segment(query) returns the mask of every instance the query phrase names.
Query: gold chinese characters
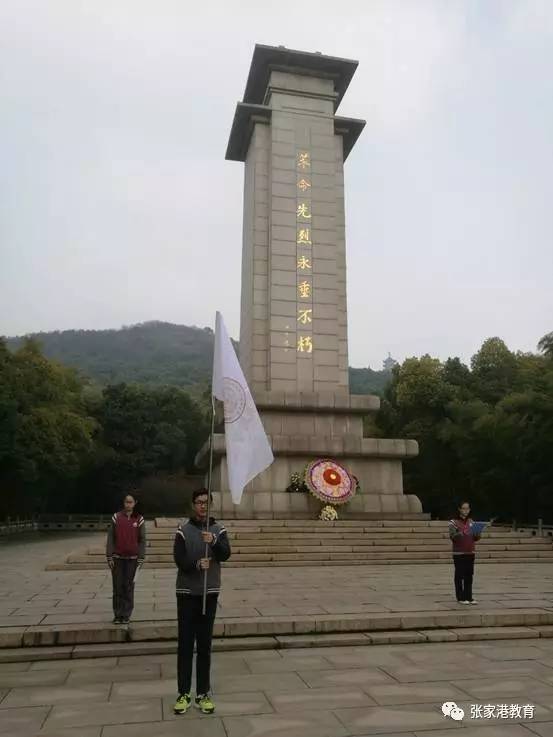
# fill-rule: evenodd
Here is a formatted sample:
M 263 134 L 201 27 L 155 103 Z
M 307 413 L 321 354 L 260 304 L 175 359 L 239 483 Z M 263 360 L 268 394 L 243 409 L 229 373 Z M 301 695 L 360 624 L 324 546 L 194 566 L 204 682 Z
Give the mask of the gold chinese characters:
M 299 295 L 301 299 L 306 299 L 311 297 L 311 285 L 308 281 L 304 280 L 304 281 L 298 284 L 298 289 Z
M 303 353 L 312 353 L 313 349 L 313 344 L 311 336 L 299 336 L 298 341 L 297 347 L 297 351 Z
M 311 198 L 311 183 L 309 175 L 311 167 L 311 156 L 309 151 L 301 150 L 296 153 L 297 184 L 296 217 L 297 221 L 296 236 L 297 247 L 312 247 L 312 238 L 311 223 L 312 219 Z M 297 285 L 297 323 L 309 332 L 313 322 L 313 301 L 312 282 L 303 276 Z M 303 354 L 313 354 L 313 336 L 309 334 L 298 335 L 297 346 L 297 352 Z M 306 255 L 297 252 L 297 270 L 298 274 L 307 270 L 312 270 L 312 255 Z
M 312 245 L 311 236 L 311 228 L 298 228 L 297 237 L 297 245 Z

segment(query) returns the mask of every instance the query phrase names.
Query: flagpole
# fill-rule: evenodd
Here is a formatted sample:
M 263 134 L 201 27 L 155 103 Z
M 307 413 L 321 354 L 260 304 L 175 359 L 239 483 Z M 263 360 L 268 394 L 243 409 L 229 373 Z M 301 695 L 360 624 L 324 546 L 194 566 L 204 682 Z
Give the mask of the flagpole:
M 209 447 L 208 489 L 207 511 L 205 532 L 209 532 L 209 524 L 211 504 L 212 471 L 213 463 L 213 443 L 215 420 L 215 400 L 212 392 L 211 394 L 212 414 Z M 206 615 L 207 591 L 207 579 L 208 571 L 204 569 L 203 595 L 202 614 Z M 205 543 L 205 553 L 204 557 L 207 558 L 209 553 L 209 544 Z

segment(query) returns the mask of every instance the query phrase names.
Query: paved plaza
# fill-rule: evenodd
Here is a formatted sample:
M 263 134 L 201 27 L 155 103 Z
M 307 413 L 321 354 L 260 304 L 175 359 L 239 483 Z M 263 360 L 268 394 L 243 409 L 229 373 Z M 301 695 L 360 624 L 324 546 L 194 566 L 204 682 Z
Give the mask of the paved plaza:
M 496 628 L 495 636 L 516 638 L 507 640 L 359 646 L 295 647 L 307 643 L 299 637 L 281 638 L 280 650 L 253 640 L 236 640 L 236 651 L 214 653 L 213 685 L 217 715 L 205 716 L 196 711 L 176 718 L 171 709 L 176 690 L 174 643 L 138 643 L 148 654 L 128 655 L 136 644 L 82 646 L 78 653 L 70 648 L 0 649 L 12 662 L 0 662 L 0 735 L 18 737 L 74 735 L 78 737 L 169 737 L 183 734 L 192 737 L 341 737 L 379 734 L 443 736 L 451 729 L 468 729 L 467 737 L 553 737 L 553 639 L 521 631 L 519 640 L 515 628 Z M 324 568 L 229 569 L 225 572 L 219 619 L 258 617 L 273 623 L 285 614 L 306 618 L 310 616 L 399 613 L 414 616 L 458 608 L 452 598 L 450 565 Z M 44 571 L 45 565 L 76 548 L 99 542 L 100 534 L 22 537 L 0 542 L 0 632 L 10 632 L 22 625 L 80 626 L 111 620 L 109 573 L 98 571 Z M 476 591 L 481 604 L 473 609 L 492 611 L 553 611 L 553 580 L 547 564 L 487 565 L 478 570 Z M 137 584 L 136 620 L 174 619 L 174 573 L 169 570 L 144 570 Z M 453 701 L 466 712 L 460 723 L 442 715 L 441 704 Z M 474 707 L 498 709 L 492 716 L 470 719 Z M 335 641 L 354 643 L 354 635 L 334 635 Z M 531 720 L 516 710 L 525 706 L 533 707 Z M 500 717 L 500 710 L 513 714 L 511 718 Z
M 467 737 L 550 737 L 553 733 L 553 641 L 543 640 L 535 642 L 453 643 L 353 648 L 345 647 L 216 653 L 214 657 L 213 689 L 218 712 L 208 717 L 194 710 L 176 718 L 171 709 L 175 693 L 175 658 L 173 654 L 0 664 L 0 734 L 4 737 L 30 737 L 41 735 L 87 737 L 171 737 L 178 734 L 193 737 L 339 737 L 380 734 L 441 737 L 453 729 L 463 728 Z M 471 706 L 533 706 L 533 719 L 496 717 L 471 719 Z M 461 723 L 443 716 L 441 704 L 453 700 L 467 714 Z
M 304 568 L 300 567 L 228 569 L 223 572 L 223 592 L 220 598 L 219 620 L 296 618 L 335 615 L 375 615 L 467 611 L 454 600 L 451 564 L 413 565 Z M 106 571 L 44 571 L 46 564 L 65 557 L 70 551 L 103 542 L 104 534 L 47 535 L 1 541 L 0 546 L 0 634 L 12 628 L 77 624 L 109 623 L 112 617 L 111 600 L 111 577 L 106 566 Z M 478 607 L 471 607 L 469 612 L 553 612 L 553 571 L 547 563 L 524 564 L 488 564 L 476 567 L 475 594 L 480 603 Z M 134 622 L 166 621 L 175 619 L 175 574 L 173 570 L 145 570 L 140 573 L 136 586 Z

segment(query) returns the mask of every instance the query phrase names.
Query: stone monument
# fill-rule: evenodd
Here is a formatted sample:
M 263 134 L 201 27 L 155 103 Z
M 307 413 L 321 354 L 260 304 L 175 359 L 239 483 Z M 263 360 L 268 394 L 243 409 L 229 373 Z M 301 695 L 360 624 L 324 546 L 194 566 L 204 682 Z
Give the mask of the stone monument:
M 228 491 L 223 434 L 214 436 L 214 511 L 222 517 L 267 518 L 315 517 L 322 504 L 308 494 L 286 493 L 292 471 L 301 471 L 307 463 L 317 458 L 332 458 L 358 477 L 361 491 L 340 510 L 340 517 L 393 518 L 417 519 L 423 515 L 419 498 L 403 493 L 402 461 L 418 454 L 416 441 L 363 438 L 363 416 L 379 409 L 378 397 L 349 395 L 348 366 L 344 189 L 344 163 L 365 125 L 364 121 L 336 116 L 336 112 L 357 67 L 357 61 L 256 44 L 242 103 L 237 104 L 225 158 L 245 163 L 240 346 L 239 358 L 276 456 L 273 465 L 249 485 L 238 508 L 233 505 Z M 205 449 L 199 456 L 205 464 Z

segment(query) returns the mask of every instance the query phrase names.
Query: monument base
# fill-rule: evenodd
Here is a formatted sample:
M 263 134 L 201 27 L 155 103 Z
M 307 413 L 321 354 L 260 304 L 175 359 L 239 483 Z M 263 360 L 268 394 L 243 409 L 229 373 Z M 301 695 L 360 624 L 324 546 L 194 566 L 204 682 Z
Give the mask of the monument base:
M 331 458 L 342 465 L 359 480 L 360 489 L 349 503 L 337 507 L 340 519 L 427 519 L 418 496 L 403 493 L 402 461 L 418 455 L 418 444 L 414 440 L 363 438 L 362 416 L 379 408 L 379 397 L 276 392 L 256 392 L 255 400 L 275 457 L 273 464 L 251 482 L 245 490 L 240 506 L 233 505 L 229 489 L 224 434 L 214 434 L 213 448 L 214 462 L 212 480 L 214 495 L 214 514 L 223 518 L 258 519 L 285 519 L 316 518 L 324 504 L 307 492 L 286 493 L 293 472 L 302 473 L 307 464 L 318 458 Z M 205 467 L 209 455 L 207 443 L 197 457 L 198 465 Z

